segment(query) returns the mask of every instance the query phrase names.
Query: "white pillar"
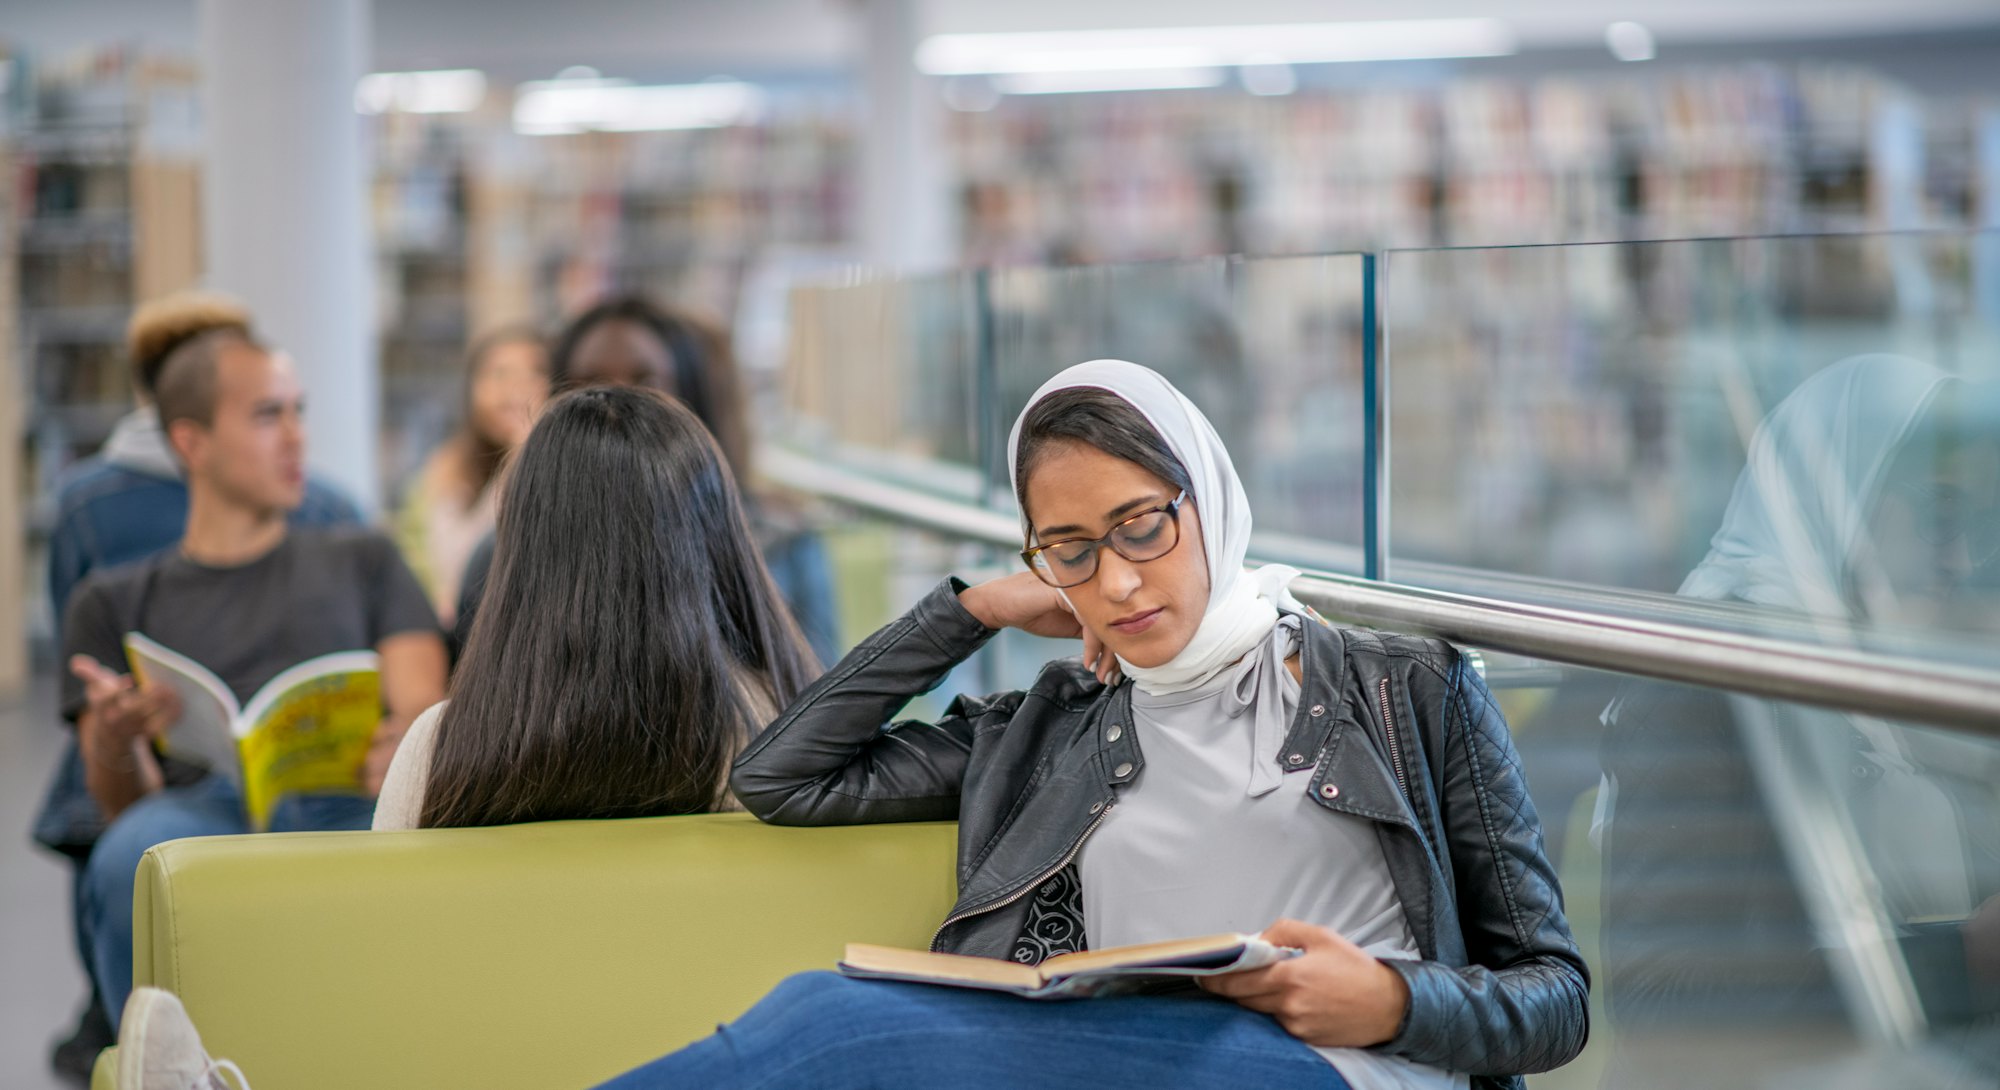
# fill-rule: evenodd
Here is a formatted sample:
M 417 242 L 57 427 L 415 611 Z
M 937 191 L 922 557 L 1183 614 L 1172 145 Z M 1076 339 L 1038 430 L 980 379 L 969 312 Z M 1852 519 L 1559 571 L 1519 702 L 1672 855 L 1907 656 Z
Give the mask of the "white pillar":
M 862 130 L 862 227 L 865 259 L 872 265 L 891 270 L 934 268 L 952 263 L 956 253 L 945 151 L 943 108 L 936 79 L 919 73 L 914 64 L 915 50 L 924 36 L 924 0 L 862 0 L 862 78 L 866 110 Z
M 370 234 L 361 123 L 353 105 L 354 89 L 368 62 L 368 0 L 201 0 L 199 10 L 203 121 L 203 226 L 208 285 L 246 299 L 266 337 L 292 354 L 307 390 L 310 463 L 370 513 L 377 508 L 376 438 L 379 403 Z

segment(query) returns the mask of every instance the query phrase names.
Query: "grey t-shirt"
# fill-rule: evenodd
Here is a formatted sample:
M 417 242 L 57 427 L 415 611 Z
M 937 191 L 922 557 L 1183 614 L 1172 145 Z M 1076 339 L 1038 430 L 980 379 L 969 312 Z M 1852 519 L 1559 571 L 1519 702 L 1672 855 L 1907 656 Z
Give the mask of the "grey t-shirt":
M 1078 857 L 1087 937 L 1098 948 L 1225 932 L 1258 932 L 1282 917 L 1330 928 L 1378 958 L 1413 958 L 1419 955 L 1372 822 L 1324 808 L 1309 796 L 1307 770 L 1259 778 L 1255 767 L 1274 768 L 1302 688 L 1283 664 L 1297 647 L 1300 619 L 1288 616 L 1241 662 L 1193 690 L 1161 697 L 1134 692 L 1132 730 L 1146 761 L 1140 774 L 1123 788 Z M 1374 1049 L 1316 1048 L 1355 1090 L 1463 1090 L 1470 1079 Z
M 83 653 L 116 670 L 130 672 L 122 644 L 127 632 L 136 630 L 214 671 L 241 703 L 283 670 L 317 656 L 342 651 L 374 649 L 384 637 L 407 632 L 437 632 L 437 620 L 419 584 L 388 537 L 369 529 L 292 529 L 277 547 L 248 563 L 221 569 L 184 558 L 177 548 L 93 575 L 72 597 L 63 628 L 65 658 Z M 84 684 L 64 669 L 61 708 L 73 723 L 85 708 Z

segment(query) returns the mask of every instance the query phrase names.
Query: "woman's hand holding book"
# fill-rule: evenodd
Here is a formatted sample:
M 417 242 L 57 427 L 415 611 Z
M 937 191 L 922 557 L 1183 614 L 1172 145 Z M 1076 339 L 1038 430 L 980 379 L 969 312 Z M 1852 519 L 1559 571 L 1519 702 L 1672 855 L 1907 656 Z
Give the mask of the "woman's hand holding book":
M 1398 972 L 1331 930 L 1292 920 L 1279 920 L 1260 936 L 1269 943 L 1302 949 L 1305 954 L 1267 967 L 1201 979 L 1199 985 L 1212 993 L 1230 998 L 1247 1008 L 1272 1015 L 1288 1033 L 1311 1045 L 1326 1047 L 1370 1047 L 1392 1039 L 1401 1025 L 1409 1002 L 1408 985 Z

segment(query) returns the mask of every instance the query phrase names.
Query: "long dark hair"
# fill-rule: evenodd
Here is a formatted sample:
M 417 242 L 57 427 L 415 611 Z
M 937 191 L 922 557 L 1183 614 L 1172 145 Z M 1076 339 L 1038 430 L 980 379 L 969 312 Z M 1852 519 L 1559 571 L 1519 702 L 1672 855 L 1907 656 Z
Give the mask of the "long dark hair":
M 609 321 L 630 321 L 648 330 L 666 350 L 672 364 L 673 395 L 689 406 L 714 436 L 737 481 L 748 482 L 750 438 L 735 363 L 727 335 L 715 327 L 686 314 L 671 310 L 641 295 L 623 295 L 604 300 L 573 318 L 558 336 L 551 353 L 551 388 L 559 393 L 574 386 L 574 356 L 583 339 L 596 327 Z
M 730 475 L 710 434 L 687 408 L 655 391 L 601 386 L 564 395 L 548 405 L 509 469 L 498 515 L 495 566 L 438 728 L 421 817 L 423 827 L 483 825 L 571 818 L 607 818 L 711 811 L 724 804 L 727 765 L 760 723 L 741 687 L 766 686 L 774 707 L 788 703 L 811 680 L 810 653 L 766 572 Z
M 1023 512 L 1028 512 L 1027 489 L 1030 474 L 1052 446 L 1068 442 L 1082 443 L 1136 465 L 1178 489 L 1192 492 L 1191 477 L 1165 440 L 1137 408 L 1111 391 L 1094 387 L 1073 387 L 1059 390 L 1034 404 L 1023 419 L 1016 452 L 1015 483 L 1018 504 Z

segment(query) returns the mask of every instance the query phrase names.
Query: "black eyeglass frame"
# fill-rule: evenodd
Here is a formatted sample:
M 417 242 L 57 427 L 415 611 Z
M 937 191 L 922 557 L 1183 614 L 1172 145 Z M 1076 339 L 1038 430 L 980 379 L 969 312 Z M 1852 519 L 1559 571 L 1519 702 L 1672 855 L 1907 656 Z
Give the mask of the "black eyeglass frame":
M 1094 577 L 1099 569 L 1098 553 L 1107 547 L 1130 563 L 1145 563 L 1169 555 L 1178 545 L 1181 538 L 1178 516 L 1188 497 L 1184 489 L 1179 491 L 1174 499 L 1164 504 L 1135 512 L 1112 525 L 1104 535 L 1093 539 L 1081 538 L 1067 538 L 1024 549 L 1020 555 L 1027 567 L 1046 584 L 1057 589 L 1066 589 L 1084 584 Z M 1166 514 L 1174 532 L 1174 542 L 1158 554 L 1141 559 L 1128 555 L 1113 539 L 1121 529 L 1142 518 L 1161 513 Z M 1091 545 L 1092 563 L 1089 572 L 1073 583 L 1056 583 L 1052 571 L 1036 565 L 1036 558 L 1048 549 L 1081 543 Z

